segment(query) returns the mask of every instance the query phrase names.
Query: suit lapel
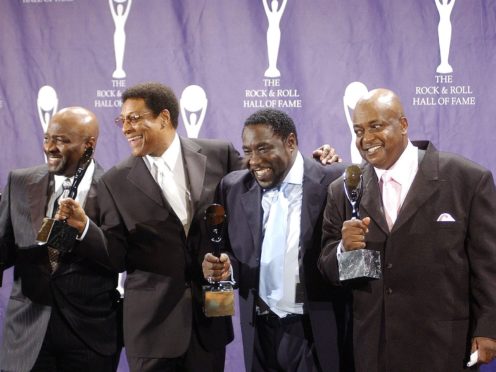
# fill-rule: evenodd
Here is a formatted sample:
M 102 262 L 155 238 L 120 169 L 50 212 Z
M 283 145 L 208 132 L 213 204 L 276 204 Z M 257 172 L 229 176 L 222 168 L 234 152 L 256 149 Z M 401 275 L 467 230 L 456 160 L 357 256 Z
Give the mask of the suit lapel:
M 246 221 L 249 221 L 248 225 L 251 233 L 255 250 L 254 254 L 259 258 L 261 253 L 262 231 L 262 213 L 261 200 L 262 196 L 261 189 L 256 182 L 253 180 L 248 184 L 246 185 L 247 191 L 240 196 L 242 206 L 245 212 Z
M 368 216 L 377 223 L 380 229 L 389 235 L 389 229 L 384 214 L 380 190 L 379 187 L 378 180 L 373 167 L 369 164 L 364 166 L 363 173 L 363 180 L 364 184 L 362 198 L 359 208 L 361 218 Z
M 321 213 L 322 206 L 326 197 L 327 191 L 326 187 L 321 184 L 325 175 L 322 169 L 312 164 L 310 160 L 304 159 L 303 196 L 302 194 L 301 219 L 300 243 L 303 251 L 307 241 L 311 240 L 314 231 L 314 227 Z
M 205 178 L 207 157 L 200 153 L 201 147 L 196 143 L 189 139 L 180 137 L 181 146 L 183 157 L 185 171 L 189 184 L 191 195 L 193 214 L 198 210 L 199 202 L 201 198 Z
M 153 178 L 150 172 L 146 166 L 144 160 L 140 157 L 133 157 L 131 160 L 131 168 L 127 177 L 128 180 L 133 184 L 148 197 L 152 199 L 154 202 L 163 207 L 165 207 L 165 201 L 160 188 Z
M 418 171 L 400 210 L 396 221 L 393 227 L 392 232 L 398 229 L 411 218 L 430 197 L 434 193 L 438 190 L 439 186 L 438 177 L 438 154 L 430 145 L 420 165 Z
M 46 167 L 40 167 L 32 174 L 32 178 L 27 183 L 27 195 L 29 202 L 30 211 L 32 226 L 34 233 L 35 238 L 42 224 L 43 217 L 46 217 L 46 208 L 48 200 L 50 176 Z

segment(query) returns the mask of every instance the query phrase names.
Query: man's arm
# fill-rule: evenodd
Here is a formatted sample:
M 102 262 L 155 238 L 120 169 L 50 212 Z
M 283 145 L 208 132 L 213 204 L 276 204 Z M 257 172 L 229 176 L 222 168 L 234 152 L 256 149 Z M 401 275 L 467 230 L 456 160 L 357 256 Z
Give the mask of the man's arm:
M 471 269 L 470 273 L 471 306 L 475 328 L 472 341 L 472 351 L 479 350 L 479 363 L 487 363 L 496 357 L 496 241 L 496 221 L 494 217 L 496 213 L 496 189 L 491 175 L 488 171 L 482 175 L 475 191 L 470 213 L 470 217 L 467 234 L 467 250 Z
M 87 226 L 87 231 L 77 246 L 76 253 L 83 257 L 91 259 L 117 272 L 121 272 L 125 271 L 125 265 L 126 241 L 122 222 L 112 197 L 103 179 L 98 182 L 97 191 L 99 207 L 100 207 L 100 218 L 101 226 L 99 226 L 86 215 L 86 213 L 77 201 L 69 198 L 60 201 L 60 205 L 56 218 L 66 220 L 69 225 L 77 229 L 81 235 Z

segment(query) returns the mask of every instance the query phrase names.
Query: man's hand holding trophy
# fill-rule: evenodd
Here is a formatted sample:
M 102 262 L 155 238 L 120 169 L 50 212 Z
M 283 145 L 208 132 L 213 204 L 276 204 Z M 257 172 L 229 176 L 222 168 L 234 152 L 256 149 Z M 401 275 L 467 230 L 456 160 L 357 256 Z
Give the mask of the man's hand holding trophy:
M 345 194 L 352 208 L 351 219 L 344 222 L 342 229 L 342 239 L 341 244 L 342 252 L 338 253 L 337 258 L 339 269 L 339 276 L 341 281 L 362 278 L 369 278 L 376 279 L 381 277 L 381 264 L 379 251 L 365 249 L 366 246 L 365 239 L 370 221 L 369 216 L 360 220 L 359 207 L 363 192 L 362 172 L 358 165 L 352 165 L 347 167 L 344 176 L 344 188 Z
M 229 316 L 234 314 L 234 290 L 231 282 L 227 281 L 231 275 L 230 269 L 231 265 L 228 255 L 220 253 L 223 243 L 223 235 L 226 215 L 223 206 L 218 204 L 212 204 L 205 210 L 205 217 L 206 225 L 212 252 L 206 254 L 202 263 L 202 267 L 204 278 L 211 284 L 203 286 L 204 302 L 204 312 L 207 317 Z

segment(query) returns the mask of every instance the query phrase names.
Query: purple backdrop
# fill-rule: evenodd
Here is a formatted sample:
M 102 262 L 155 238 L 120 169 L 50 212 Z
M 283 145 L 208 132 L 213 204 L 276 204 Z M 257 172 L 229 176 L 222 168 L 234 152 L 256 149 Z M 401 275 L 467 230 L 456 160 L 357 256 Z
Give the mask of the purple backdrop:
M 316 0 L 310 1 L 280 0 L 278 9 L 263 6 L 263 1 L 201 0 L 5 0 L 0 2 L 0 146 L 0 188 L 4 186 L 10 169 L 40 164 L 44 159 L 41 147 L 43 127 L 56 109 L 73 105 L 82 105 L 94 111 L 101 121 L 101 133 L 96 157 L 107 169 L 129 154 L 128 144 L 112 122 L 120 107 L 119 95 L 127 87 L 142 81 L 160 81 L 174 88 L 184 109 L 179 130 L 182 135 L 229 139 L 239 148 L 242 123 L 249 114 L 262 106 L 284 109 L 296 120 L 301 148 L 305 154 L 324 142 L 331 143 L 347 161 L 356 159 L 350 146 L 352 135 L 348 125 L 350 113 L 360 93 L 378 87 L 390 87 L 402 97 L 409 123 L 411 139 L 430 139 L 439 149 L 459 153 L 495 171 L 496 163 L 494 120 L 495 109 L 490 97 L 496 82 L 496 2 L 491 0 L 458 0 L 443 4 L 434 0 L 373 0 Z M 239 371 L 242 359 L 238 337 L 229 350 L 227 370 Z M 10 286 L 6 285 L 1 291 L 0 312 L 2 316 Z

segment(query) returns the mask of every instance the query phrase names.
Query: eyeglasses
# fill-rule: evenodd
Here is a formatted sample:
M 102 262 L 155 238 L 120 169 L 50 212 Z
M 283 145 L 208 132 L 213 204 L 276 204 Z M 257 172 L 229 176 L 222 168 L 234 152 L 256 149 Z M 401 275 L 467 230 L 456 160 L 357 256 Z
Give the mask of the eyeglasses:
M 134 128 L 139 124 L 146 114 L 153 114 L 152 112 L 148 111 L 149 112 L 136 113 L 132 113 L 126 116 L 127 117 L 120 116 L 116 117 L 114 121 L 117 126 L 121 128 L 123 127 L 126 121 Z

